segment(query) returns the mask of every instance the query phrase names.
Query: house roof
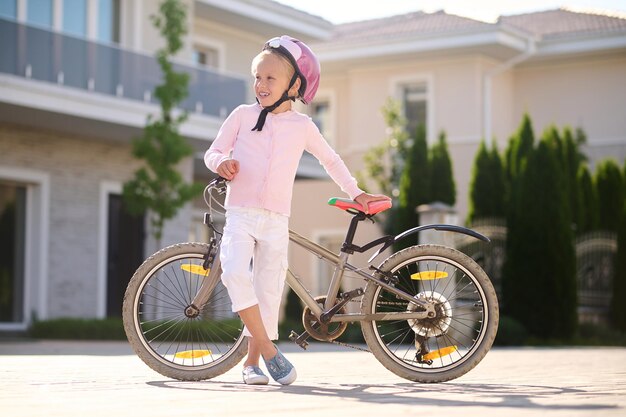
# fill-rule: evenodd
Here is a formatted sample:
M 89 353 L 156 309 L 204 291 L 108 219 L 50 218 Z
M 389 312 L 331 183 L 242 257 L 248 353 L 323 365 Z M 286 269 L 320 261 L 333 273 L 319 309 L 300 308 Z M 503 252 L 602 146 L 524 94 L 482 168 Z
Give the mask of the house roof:
M 415 53 L 441 53 L 452 50 L 466 51 L 479 48 L 482 52 L 500 59 L 509 59 L 511 55 L 528 50 L 530 43 L 537 45 L 536 57 L 567 53 L 581 53 L 606 49 L 626 48 L 626 15 L 592 12 L 581 12 L 568 9 L 558 9 L 518 15 L 502 16 L 494 23 L 489 23 L 440 11 L 429 13 L 421 11 L 384 18 L 334 25 L 330 39 L 316 43 L 315 48 L 323 62 L 344 62 L 355 59 L 368 59 L 396 54 Z
M 573 11 L 568 9 L 557 9 L 524 14 L 507 16 L 501 16 L 496 23 L 488 23 L 439 11 L 433 13 L 417 12 L 377 19 L 341 24 L 334 26 L 332 38 L 323 43 L 335 46 L 346 45 L 353 42 L 362 43 L 369 40 L 384 41 L 390 41 L 405 37 L 418 37 L 438 35 L 455 34 L 471 31 L 491 30 L 498 27 L 511 28 L 542 39 L 569 37 L 592 34 L 608 34 L 618 32 L 626 32 L 626 16 Z
M 369 40 L 385 40 L 408 36 L 421 36 L 471 30 L 490 27 L 490 24 L 464 17 L 448 14 L 443 11 L 428 13 L 419 11 L 412 13 L 371 20 L 347 23 L 335 26 L 330 43 L 350 43 L 351 41 L 362 42 Z
M 540 37 L 545 40 L 569 37 L 575 37 L 594 34 L 611 34 L 617 32 L 626 32 L 626 15 L 611 14 L 599 12 L 583 12 L 567 9 L 552 10 L 509 16 L 501 16 L 498 20 L 497 24 L 510 26 Z

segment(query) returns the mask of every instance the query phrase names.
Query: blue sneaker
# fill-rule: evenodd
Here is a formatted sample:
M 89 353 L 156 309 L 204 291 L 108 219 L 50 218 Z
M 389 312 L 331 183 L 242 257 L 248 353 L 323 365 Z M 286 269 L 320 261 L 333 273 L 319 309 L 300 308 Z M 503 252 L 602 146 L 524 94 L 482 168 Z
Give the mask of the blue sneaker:
M 296 371 L 292 364 L 287 360 L 276 346 L 277 352 L 275 356 L 269 360 L 264 360 L 267 368 L 272 378 L 277 382 L 283 385 L 288 385 L 294 382 L 297 377 Z
M 245 366 L 242 372 L 242 375 L 244 383 L 250 385 L 268 385 L 269 379 L 262 371 L 259 367 L 253 366 Z

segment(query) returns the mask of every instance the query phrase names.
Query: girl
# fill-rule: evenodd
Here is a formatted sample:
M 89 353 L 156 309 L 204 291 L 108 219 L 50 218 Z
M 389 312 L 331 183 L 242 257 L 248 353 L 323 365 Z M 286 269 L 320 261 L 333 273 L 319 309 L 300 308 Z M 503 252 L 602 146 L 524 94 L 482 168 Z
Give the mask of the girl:
M 258 104 L 238 106 L 225 121 L 205 156 L 205 163 L 209 169 L 230 181 L 226 197 L 226 222 L 221 246 L 222 280 L 231 297 L 233 311 L 239 314 L 245 325 L 244 333 L 248 338 L 248 355 L 244 364 L 243 379 L 246 384 L 267 384 L 269 379 L 258 366 L 261 355 L 272 378 L 281 384 L 290 384 L 296 380 L 296 370 L 271 341 L 278 339 L 278 316 L 287 266 L 288 228 L 293 185 L 298 164 L 305 149 L 317 158 L 334 181 L 367 212 L 369 203 L 389 198 L 384 196 L 367 194 L 360 190 L 341 158 L 332 150 L 309 117 L 291 110 L 293 100 L 300 99 L 306 104 L 313 99 L 318 87 L 320 75 L 319 62 L 311 50 L 302 41 L 286 36 L 268 40 L 261 53 L 252 60 L 252 73 L 255 78 L 254 89 Z

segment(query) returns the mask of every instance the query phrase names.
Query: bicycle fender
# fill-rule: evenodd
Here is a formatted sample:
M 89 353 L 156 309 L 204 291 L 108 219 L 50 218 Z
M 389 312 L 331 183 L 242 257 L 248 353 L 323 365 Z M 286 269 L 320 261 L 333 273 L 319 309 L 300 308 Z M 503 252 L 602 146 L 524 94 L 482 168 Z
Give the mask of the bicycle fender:
M 431 224 L 429 225 L 423 225 L 406 230 L 388 241 L 382 246 L 369 258 L 368 262 L 370 263 L 382 252 L 400 240 L 425 230 L 432 229 L 439 231 L 446 231 L 464 234 L 486 242 L 490 242 L 489 238 L 471 229 L 461 226 L 445 224 Z

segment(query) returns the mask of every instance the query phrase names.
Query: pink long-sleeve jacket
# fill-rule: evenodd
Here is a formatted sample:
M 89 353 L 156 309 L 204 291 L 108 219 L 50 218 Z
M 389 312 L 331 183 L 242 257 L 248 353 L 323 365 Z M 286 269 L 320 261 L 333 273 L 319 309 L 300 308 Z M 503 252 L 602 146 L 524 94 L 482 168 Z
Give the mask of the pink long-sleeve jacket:
M 261 208 L 290 216 L 292 194 L 297 168 L 302 154 L 306 150 L 318 159 L 332 179 L 353 199 L 363 192 L 358 186 L 342 159 L 327 143 L 310 117 L 295 111 L 289 111 L 277 114 L 269 113 L 262 131 L 251 131 L 257 121 L 261 108 L 258 104 L 238 106 L 224 122 L 215 140 L 205 154 L 205 164 L 212 172 L 217 172 L 217 167 L 224 161 L 231 158 L 240 162 L 240 170 L 229 184 L 226 199 L 226 208 L 235 207 L 250 207 Z

